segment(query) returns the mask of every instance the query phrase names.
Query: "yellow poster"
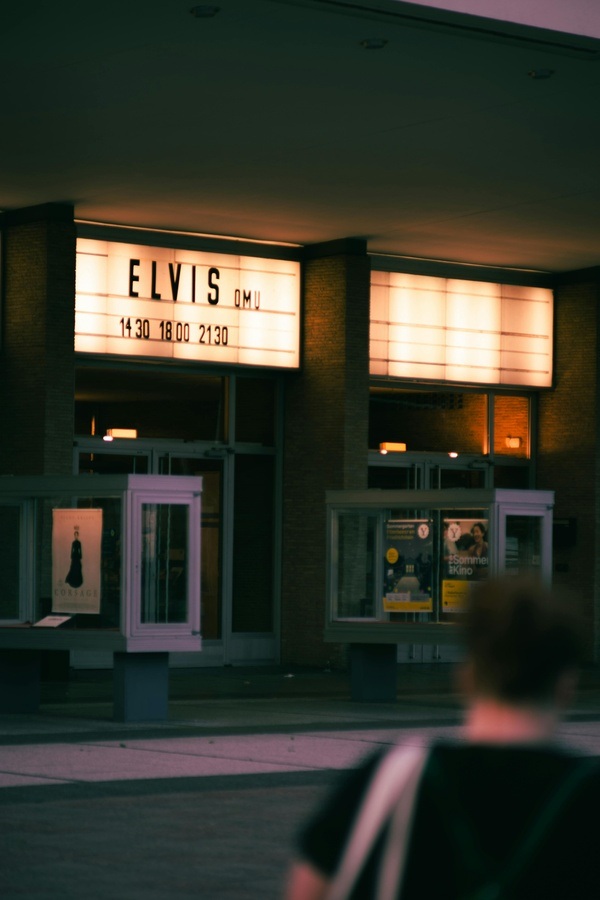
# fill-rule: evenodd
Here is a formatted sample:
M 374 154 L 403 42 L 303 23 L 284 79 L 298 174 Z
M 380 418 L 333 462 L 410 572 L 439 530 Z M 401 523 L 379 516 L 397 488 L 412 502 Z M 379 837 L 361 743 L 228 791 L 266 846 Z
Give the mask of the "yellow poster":
M 470 582 L 458 580 L 444 580 L 442 583 L 442 612 L 449 612 L 454 613 L 464 611 L 467 598 L 470 587 Z

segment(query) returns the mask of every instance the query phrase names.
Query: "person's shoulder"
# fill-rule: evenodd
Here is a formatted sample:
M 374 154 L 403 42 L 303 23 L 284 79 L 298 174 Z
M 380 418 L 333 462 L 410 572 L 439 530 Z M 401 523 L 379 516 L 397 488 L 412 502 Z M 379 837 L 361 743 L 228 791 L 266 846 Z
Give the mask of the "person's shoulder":
M 337 865 L 348 835 L 375 773 L 386 751 L 378 751 L 367 755 L 352 768 L 338 775 L 326 793 L 325 797 L 302 828 L 297 837 L 297 845 L 300 857 L 310 862 L 312 866 L 327 877 L 331 876 Z
M 438 741 L 431 747 L 431 756 L 437 762 L 441 762 L 448 771 L 466 771 L 474 775 L 480 772 L 509 772 L 516 773 L 525 778 L 530 776 L 534 778 L 560 778 L 573 773 L 573 780 L 586 781 L 592 786 L 600 788 L 600 761 L 593 757 L 583 755 L 568 747 L 550 744 L 526 744 L 468 743 L 448 741 Z

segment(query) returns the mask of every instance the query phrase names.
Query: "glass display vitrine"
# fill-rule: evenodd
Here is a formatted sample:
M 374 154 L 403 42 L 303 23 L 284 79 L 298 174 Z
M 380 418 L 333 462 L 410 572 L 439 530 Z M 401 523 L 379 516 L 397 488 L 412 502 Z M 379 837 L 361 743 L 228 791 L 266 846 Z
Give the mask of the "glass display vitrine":
M 83 475 L 70 477 L 0 477 L 0 566 L 5 578 L 0 605 L 0 646 L 111 650 L 127 652 L 200 650 L 200 540 L 202 479 L 197 477 L 136 475 L 124 476 Z
M 544 491 L 450 489 L 433 491 L 399 491 L 329 492 L 327 498 L 328 544 L 328 582 L 325 640 L 355 643 L 452 643 L 472 584 L 504 571 L 536 573 L 547 583 L 551 577 L 551 553 L 553 493 Z

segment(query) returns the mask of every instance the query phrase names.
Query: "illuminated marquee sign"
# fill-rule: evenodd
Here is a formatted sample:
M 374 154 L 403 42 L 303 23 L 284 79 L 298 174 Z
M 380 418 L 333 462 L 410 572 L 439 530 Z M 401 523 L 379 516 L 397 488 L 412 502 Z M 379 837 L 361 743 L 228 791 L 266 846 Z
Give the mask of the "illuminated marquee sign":
M 550 387 L 552 382 L 553 320 L 553 293 L 548 289 L 374 271 L 371 281 L 370 375 L 425 380 L 536 387 Z
M 298 262 L 153 247 L 79 238 L 77 244 L 75 327 L 75 351 L 84 353 L 107 354 L 279 368 L 297 368 L 299 364 L 299 340 L 300 272 Z

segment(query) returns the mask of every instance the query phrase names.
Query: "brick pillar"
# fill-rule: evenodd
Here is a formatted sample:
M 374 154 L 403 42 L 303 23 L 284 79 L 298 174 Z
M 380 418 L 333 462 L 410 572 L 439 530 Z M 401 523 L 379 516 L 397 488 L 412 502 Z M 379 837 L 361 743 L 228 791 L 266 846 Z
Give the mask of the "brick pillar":
M 553 581 L 556 586 L 566 588 L 581 598 L 589 625 L 589 657 L 598 659 L 600 631 L 600 556 L 598 544 L 600 509 L 598 442 L 600 423 L 600 413 L 598 400 L 599 356 L 600 268 L 562 276 L 555 293 L 555 391 L 541 393 L 539 405 L 539 443 L 537 465 L 537 487 L 555 491 L 554 519 L 575 519 L 576 541 L 570 546 L 559 543 L 555 544 Z
M 3 323 L 0 391 L 3 433 L 0 449 L 0 474 L 70 474 L 72 470 L 72 452 L 74 425 L 74 323 L 76 238 L 72 206 L 60 204 L 47 204 L 42 206 L 8 212 L 1 217 L 3 250 Z
M 283 496 L 284 500 L 282 589 L 282 659 L 289 663 L 312 665 L 342 662 L 342 649 L 323 642 L 322 636 L 325 620 L 326 561 L 325 491 L 339 489 L 362 489 L 367 488 L 369 371 L 369 320 L 370 264 L 364 241 L 351 239 L 308 248 L 304 266 L 303 337 L 302 371 L 287 384 Z

